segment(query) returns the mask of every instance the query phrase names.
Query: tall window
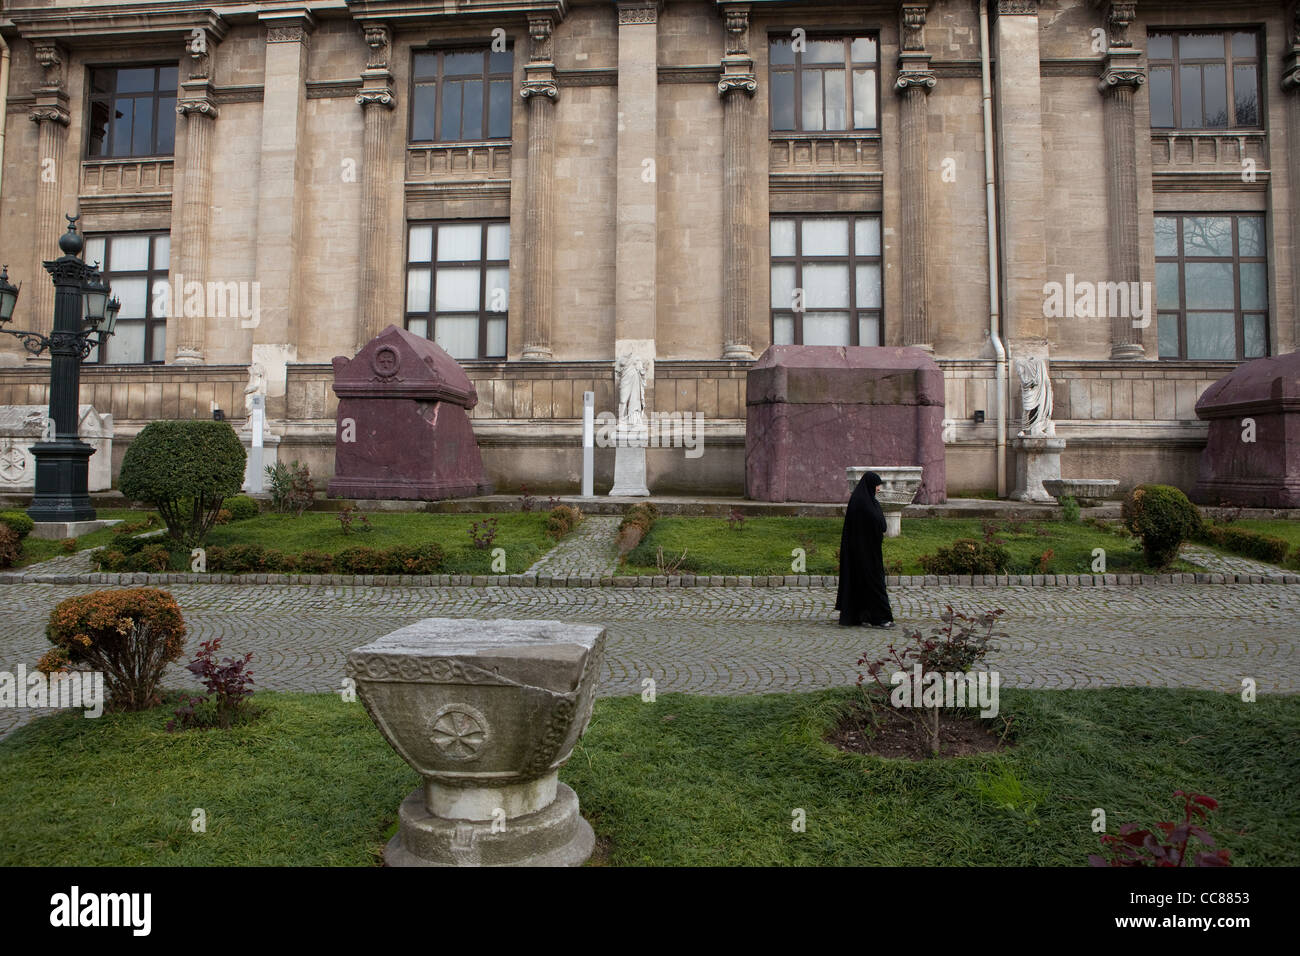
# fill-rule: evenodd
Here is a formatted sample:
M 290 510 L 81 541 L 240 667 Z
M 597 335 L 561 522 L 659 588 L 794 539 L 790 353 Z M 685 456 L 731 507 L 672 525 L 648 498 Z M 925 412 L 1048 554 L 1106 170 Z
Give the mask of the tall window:
M 1252 31 L 1151 33 L 1148 38 L 1149 90 L 1152 128 L 1189 129 L 1259 128 L 1261 121 L 1258 46 L 1258 34 Z
M 770 41 L 769 87 L 772 130 L 801 132 L 871 130 L 878 129 L 878 46 L 875 38 L 805 38 L 797 45 L 791 36 L 773 36 Z
M 163 362 L 165 358 L 165 336 L 168 305 L 168 276 L 170 241 L 168 234 L 122 234 L 124 235 L 87 237 L 84 258 L 89 263 L 98 263 L 121 307 L 114 334 L 103 347 L 91 353 L 89 361 L 111 364 Z
M 772 218 L 771 223 L 771 307 L 773 344 L 826 345 L 878 345 L 883 344 L 880 217 L 863 215 L 830 217 L 810 216 Z
M 1155 238 L 1159 357 L 1164 358 L 1211 359 L 1225 360 L 1254 358 L 1268 355 L 1268 310 L 1267 265 L 1263 215 L 1256 214 L 1235 215 L 1159 215 L 1155 220 Z
M 510 228 L 507 221 L 459 221 L 411 224 L 408 235 L 406 328 L 413 333 L 433 339 L 455 359 L 505 358 L 509 297 L 509 274 L 508 267 Z
M 416 52 L 414 56 L 411 131 L 411 142 L 454 142 L 509 138 L 513 87 L 513 55 L 511 51 L 496 52 L 486 49 L 471 50 L 445 50 Z
M 90 71 L 90 111 L 87 153 L 89 157 L 142 157 L 171 155 L 174 150 L 178 72 L 177 66 L 147 66 L 128 68 L 97 68 Z

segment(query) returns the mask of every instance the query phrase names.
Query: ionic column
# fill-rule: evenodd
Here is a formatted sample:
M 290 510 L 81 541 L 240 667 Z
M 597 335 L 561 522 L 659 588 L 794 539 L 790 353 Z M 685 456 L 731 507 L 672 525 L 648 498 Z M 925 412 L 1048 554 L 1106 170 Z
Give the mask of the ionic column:
M 1116 0 L 1109 5 L 1106 18 L 1109 43 L 1104 70 L 1099 81 L 1099 89 L 1103 97 L 1103 113 L 1107 161 L 1107 185 L 1109 204 L 1109 280 L 1126 283 L 1140 282 L 1138 198 L 1134 96 L 1146 77 L 1138 62 L 1139 56 L 1128 36 L 1128 28 L 1135 16 L 1135 0 Z M 1130 316 L 1111 316 L 1111 359 L 1130 360 L 1143 358 L 1142 332 Z
M 923 31 L 928 6 L 909 3 L 901 8 L 901 51 L 895 89 L 902 97 L 900 115 L 901 191 L 902 344 L 933 350 L 927 307 L 926 248 L 928 157 L 928 95 L 937 82 L 924 47 Z
M 38 247 L 34 250 L 35 263 L 38 267 L 47 243 L 54 243 L 63 231 L 62 189 L 63 157 L 70 117 L 64 77 L 64 51 L 54 43 L 36 42 L 34 55 L 44 70 L 44 84 L 33 91 L 36 102 L 29 110 L 29 118 L 38 125 L 38 161 L 35 169 L 36 185 L 36 217 L 34 234 L 37 238 Z M 55 290 L 51 282 L 31 282 L 33 294 L 30 299 L 33 311 L 28 328 L 39 331 L 52 329 Z
M 382 24 L 366 24 L 363 29 L 369 51 L 366 69 L 362 72 L 362 88 L 355 99 L 363 111 L 364 129 L 363 138 L 362 195 L 358 321 L 355 348 L 357 352 L 386 327 L 386 261 L 388 250 L 387 177 L 386 155 L 395 100 L 388 61 L 391 38 L 389 26 Z
M 176 110 L 185 120 L 186 149 L 182 195 L 183 220 L 176 267 L 172 270 L 185 287 L 196 281 L 202 289 L 206 287 L 212 199 L 211 151 L 212 128 L 218 113 L 209 74 L 209 36 L 203 34 L 186 38 L 186 51 L 189 57 L 189 78 L 182 83 L 182 94 Z M 204 365 L 206 318 L 200 309 L 195 315 L 182 308 L 174 318 L 175 350 L 173 362 L 178 365 Z M 172 302 L 184 302 L 185 291 L 184 287 L 173 290 Z
M 748 50 L 750 4 L 736 4 L 725 7 L 726 47 L 718 89 L 723 102 L 724 171 L 723 230 L 723 360 L 753 360 L 749 307 L 751 222 L 748 157 L 752 147 L 749 141 L 750 103 L 758 85 Z
M 1295 287 L 1300 281 L 1300 2 L 1293 7 L 1290 23 L 1290 44 L 1284 63 L 1281 87 L 1286 96 L 1288 174 L 1290 189 L 1292 267 L 1291 298 L 1293 309 L 1293 323 L 1288 340 L 1279 316 L 1279 341 L 1274 344 L 1274 354 L 1280 354 L 1300 347 L 1300 294 Z
M 529 21 L 530 55 L 520 93 L 528 105 L 527 172 L 525 203 L 523 318 L 523 345 L 521 358 L 525 360 L 544 360 L 552 358 L 551 337 L 553 313 L 553 275 L 554 105 L 559 96 L 552 53 L 553 20 L 548 17 L 531 17 Z

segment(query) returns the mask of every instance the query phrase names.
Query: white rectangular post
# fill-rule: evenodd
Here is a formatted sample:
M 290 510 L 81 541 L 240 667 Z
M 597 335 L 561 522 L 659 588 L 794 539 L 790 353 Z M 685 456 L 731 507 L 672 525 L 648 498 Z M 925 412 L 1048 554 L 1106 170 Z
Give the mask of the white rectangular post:
M 265 397 L 259 393 L 252 396 L 251 425 L 252 440 L 249 453 L 250 457 L 249 492 L 258 493 L 263 492 L 263 427 L 265 403 Z
M 582 485 L 581 493 L 583 497 L 592 497 L 594 493 L 594 392 L 586 390 L 583 394 L 583 462 Z

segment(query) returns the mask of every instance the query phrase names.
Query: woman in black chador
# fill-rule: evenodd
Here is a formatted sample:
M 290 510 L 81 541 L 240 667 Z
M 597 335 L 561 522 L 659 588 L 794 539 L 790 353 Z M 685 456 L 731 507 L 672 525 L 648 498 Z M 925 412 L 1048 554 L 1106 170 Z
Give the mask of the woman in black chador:
M 850 498 L 842 531 L 840 552 L 839 587 L 835 608 L 840 611 L 839 624 L 846 626 L 865 624 L 875 627 L 894 627 L 894 622 L 887 593 L 882 551 L 886 523 L 883 511 L 875 496 L 875 489 L 883 483 L 879 475 L 869 471 L 860 480 Z

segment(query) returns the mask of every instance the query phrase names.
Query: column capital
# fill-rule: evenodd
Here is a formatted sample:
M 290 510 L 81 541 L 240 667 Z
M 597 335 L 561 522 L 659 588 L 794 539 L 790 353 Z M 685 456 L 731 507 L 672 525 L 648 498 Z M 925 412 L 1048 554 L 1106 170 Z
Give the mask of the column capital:
M 29 118 L 39 125 L 47 122 L 66 127 L 70 125 L 70 115 L 68 109 L 62 105 L 55 103 L 42 103 L 31 107 L 29 111 Z
M 928 94 L 937 84 L 937 78 L 935 73 L 928 69 L 928 57 L 925 63 L 916 65 L 907 65 L 897 76 L 894 86 L 896 92 L 902 93 L 917 87 Z
M 1124 90 L 1135 91 L 1145 83 L 1146 73 L 1139 61 L 1140 54 L 1132 48 L 1113 47 L 1109 50 L 1098 83 L 1099 92 L 1105 95 Z
M 214 119 L 218 116 L 219 112 L 215 103 L 205 95 L 196 97 L 182 99 L 178 102 L 176 110 L 179 115 L 187 117 L 196 116 Z
M 554 78 L 532 77 L 524 80 L 521 86 L 520 93 L 521 97 L 527 100 L 533 97 L 540 97 L 554 101 L 558 99 L 559 91 L 558 84 Z
M 258 18 L 266 27 L 266 43 L 293 43 L 306 44 L 315 26 L 315 18 L 305 9 L 298 10 L 279 10 L 260 13 Z
M 355 100 L 358 105 L 364 108 L 375 106 L 380 106 L 390 110 L 394 109 L 396 100 L 393 91 L 384 87 L 374 89 L 363 89 L 356 95 Z
M 552 42 L 554 20 L 550 15 L 529 16 L 529 60 L 525 67 L 525 77 L 520 89 L 521 98 L 527 100 L 537 97 L 553 101 L 558 99 L 559 89 L 554 70 Z
M 753 62 L 749 49 L 750 5 L 746 3 L 732 3 L 722 7 L 725 35 L 724 55 L 721 62 L 722 76 L 718 84 L 719 95 L 724 97 L 738 91 L 751 96 L 757 91 L 757 77 L 753 70 Z
M 755 74 L 746 72 L 725 73 L 718 83 L 718 93 L 724 97 L 731 93 L 739 91 L 752 96 L 757 90 L 757 79 Z

